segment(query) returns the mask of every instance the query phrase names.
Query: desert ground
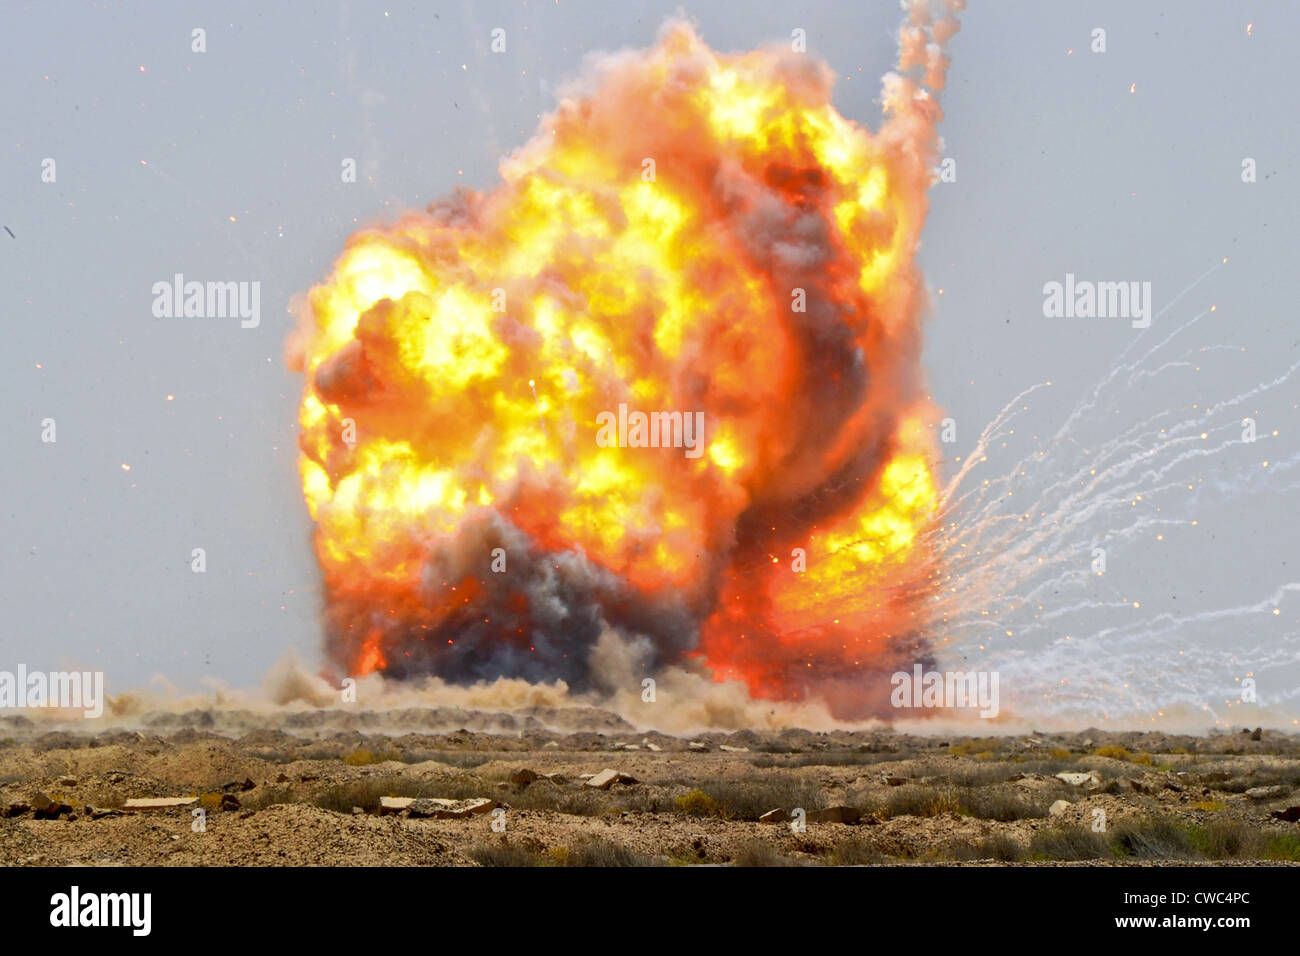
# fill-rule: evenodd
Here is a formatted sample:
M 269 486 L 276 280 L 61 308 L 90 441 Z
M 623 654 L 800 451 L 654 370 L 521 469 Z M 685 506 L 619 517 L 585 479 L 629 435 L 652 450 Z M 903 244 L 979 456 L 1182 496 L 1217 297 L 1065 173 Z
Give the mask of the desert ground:
M 92 733 L 47 727 L 21 717 L 0 718 L 0 863 L 7 865 L 450 866 L 754 865 L 1156 865 L 1170 863 L 1300 863 L 1300 735 L 1249 729 L 1201 736 L 1095 730 L 991 737 L 925 736 L 891 732 L 740 731 L 679 737 L 637 730 L 606 712 L 491 714 L 431 709 L 399 713 L 159 713 L 128 727 Z

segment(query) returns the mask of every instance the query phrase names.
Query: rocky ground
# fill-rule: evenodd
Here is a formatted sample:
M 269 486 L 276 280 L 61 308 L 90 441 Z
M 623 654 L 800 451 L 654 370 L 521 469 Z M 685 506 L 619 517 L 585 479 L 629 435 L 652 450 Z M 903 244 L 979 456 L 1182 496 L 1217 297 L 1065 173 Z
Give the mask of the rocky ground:
M 537 717 L 465 715 L 463 729 L 380 734 L 352 717 L 347 728 L 309 717 L 284 718 L 272 729 L 217 727 L 209 715 L 191 713 L 142 722 L 141 729 L 102 733 L 50 732 L 18 718 L 0 724 L 0 863 L 8 865 L 831 865 L 901 863 L 1153 864 L 1167 861 L 1300 863 L 1300 736 L 1265 731 L 1191 736 L 1096 731 L 989 738 L 923 737 L 886 732 L 751 731 L 684 738 L 633 732 L 615 720 L 603 732 L 548 730 Z

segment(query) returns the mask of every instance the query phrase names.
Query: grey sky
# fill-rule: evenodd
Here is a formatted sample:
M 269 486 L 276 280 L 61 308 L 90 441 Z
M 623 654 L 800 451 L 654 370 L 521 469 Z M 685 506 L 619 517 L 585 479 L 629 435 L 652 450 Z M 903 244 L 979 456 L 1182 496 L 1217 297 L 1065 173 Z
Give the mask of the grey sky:
M 324 277 L 349 232 L 466 185 L 491 188 L 499 158 L 528 139 L 557 86 L 590 52 L 648 45 L 677 3 L 526 3 L 5 5 L 0 51 L 1 197 L 0 302 L 4 317 L 0 567 L 5 612 L 0 667 L 93 666 L 107 670 L 110 693 L 160 673 L 185 686 L 205 676 L 250 685 L 292 644 L 310 658 L 318 646 L 319 581 L 296 470 L 296 416 L 301 383 L 282 363 L 290 297 Z M 961 456 L 984 424 L 1020 389 L 1051 378 L 1019 437 L 1051 430 L 1137 333 L 1125 321 L 1044 319 L 1042 284 L 1065 278 L 1151 281 L 1157 310 L 1225 255 L 1231 259 L 1169 313 L 1170 322 L 1217 305 L 1185 343 L 1243 345 L 1246 353 L 1213 353 L 1199 376 L 1134 388 L 1116 410 L 1117 431 L 1149 409 L 1232 396 L 1300 359 L 1294 306 L 1300 292 L 1294 44 L 1300 12 L 1291 2 L 1144 4 L 972 1 L 953 45 L 942 130 L 958 179 L 935 187 L 921 256 L 936 302 L 925 360 L 936 400 L 957 420 Z M 1254 601 L 1296 577 L 1293 515 L 1298 496 L 1285 479 L 1208 510 L 1204 535 L 1168 549 L 1137 548 L 1095 597 L 1169 601 L 1176 589 L 1210 609 Z M 739 50 L 788 37 L 796 26 L 839 76 L 835 102 L 844 116 L 877 128 L 879 79 L 894 60 L 899 4 L 708 2 L 682 6 L 714 49 Z M 154 319 L 150 286 L 179 272 L 197 280 L 261 280 L 261 326 L 242 330 L 237 319 Z M 1281 430 L 1285 457 L 1295 454 L 1295 380 L 1258 407 L 1261 431 Z M 1294 599 L 1265 641 L 1294 655 Z M 1217 624 L 1187 639 L 1229 648 L 1239 635 Z M 340 183 L 342 158 L 357 159 L 362 181 Z M 506 28 L 508 53 L 491 55 L 489 32 Z M 189 572 L 193 547 L 207 549 L 207 574 Z M 207 29 L 207 53 L 191 53 L 191 28 Z M 1257 160 L 1258 182 L 1241 182 L 1242 158 Z M 41 443 L 41 420 L 57 420 L 57 443 Z M 1090 52 L 1092 28 L 1106 29 L 1107 52 Z M 41 182 L 43 158 L 57 161 L 57 182 Z M 1227 483 L 1246 461 L 1214 463 Z

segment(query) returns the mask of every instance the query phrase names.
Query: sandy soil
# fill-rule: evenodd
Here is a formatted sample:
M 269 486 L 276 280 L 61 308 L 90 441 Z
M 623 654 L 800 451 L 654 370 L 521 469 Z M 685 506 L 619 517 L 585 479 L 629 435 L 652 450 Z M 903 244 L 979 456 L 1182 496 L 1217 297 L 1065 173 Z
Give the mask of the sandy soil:
M 881 732 L 750 731 L 683 738 L 631 731 L 617 719 L 594 714 L 588 731 L 549 730 L 538 715 L 459 715 L 470 728 L 377 733 L 378 716 L 334 720 L 300 715 L 269 721 L 251 717 L 217 728 L 210 714 L 162 715 L 135 728 L 92 734 L 45 729 L 17 717 L 0 723 L 0 863 L 7 865 L 800 865 L 962 862 L 1141 864 L 1175 862 L 1300 862 L 1300 737 L 1272 732 L 1187 736 L 1096 731 L 989 738 L 927 737 Z M 196 804 L 159 810 L 130 809 L 126 801 L 153 797 L 195 797 Z M 805 826 L 758 821 L 769 810 L 804 811 Z M 381 796 L 418 798 L 409 809 L 382 813 Z M 624 776 L 602 790 L 583 779 L 608 769 Z

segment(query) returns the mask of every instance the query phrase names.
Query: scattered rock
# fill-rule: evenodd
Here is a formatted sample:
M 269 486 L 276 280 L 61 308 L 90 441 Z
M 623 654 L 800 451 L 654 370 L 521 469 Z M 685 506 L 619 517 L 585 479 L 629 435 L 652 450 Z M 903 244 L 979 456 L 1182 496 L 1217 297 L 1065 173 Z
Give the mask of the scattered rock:
M 519 768 L 512 773 L 510 777 L 510 782 L 518 786 L 525 787 L 537 780 L 539 776 L 535 771 L 527 768 Z
M 96 820 L 122 816 L 121 811 L 110 808 L 99 808 L 87 806 L 86 811 L 91 820 Z
M 881 778 L 882 782 L 888 786 L 893 787 L 901 786 L 907 782 L 907 778 L 882 773 Z
M 1021 788 L 1033 789 L 1042 788 L 1056 784 L 1055 778 L 1043 774 L 1033 773 L 1018 773 L 1007 779 Z
M 649 740 L 643 740 L 642 745 L 648 750 L 652 752 L 660 752 L 662 748 L 658 745 L 648 741 Z
M 66 776 L 59 779 L 60 786 L 67 787 L 74 787 L 78 786 L 78 778 L 70 776 Z
M 20 801 L 9 804 L 3 811 L 0 811 L 0 815 L 6 818 L 10 818 L 23 815 L 33 809 L 30 805 Z
M 1133 792 L 1143 794 L 1149 794 L 1153 792 L 1152 788 L 1144 782 L 1125 777 L 1119 777 L 1114 782 L 1116 789 L 1120 792 Z
M 220 802 L 220 809 L 223 811 L 233 811 L 241 809 L 240 801 L 232 794 L 227 793 L 222 795 Z
M 1262 738 L 1262 728 L 1256 727 L 1250 735 L 1250 740 L 1255 741 L 1260 741 Z
M 1247 789 L 1244 794 L 1248 799 L 1255 800 L 1268 800 L 1280 798 L 1289 794 L 1291 788 L 1281 785 L 1276 786 L 1256 787 Z
M 557 772 L 549 772 L 541 775 L 541 778 L 547 780 L 556 785 L 564 785 L 569 781 L 563 773 Z
M 707 752 L 709 749 L 706 743 L 699 741 L 690 741 L 688 745 L 688 750 L 699 752 Z
M 759 818 L 759 823 L 770 824 L 778 824 L 787 822 L 790 818 L 788 813 L 784 809 L 778 808 L 762 814 Z
M 1074 772 L 1064 771 L 1056 774 L 1055 777 L 1074 787 L 1085 787 L 1089 789 L 1095 789 L 1102 785 L 1101 777 L 1097 771 L 1081 772 Z
M 1292 806 L 1280 811 L 1275 811 L 1270 815 L 1274 818 L 1286 822 L 1300 822 L 1300 806 Z
M 63 814 L 71 813 L 73 808 L 61 801 L 54 800 L 42 791 L 36 791 L 31 800 L 31 805 L 36 819 L 42 819 L 51 820 L 59 818 Z
M 1072 804 L 1064 799 L 1059 799 L 1051 804 L 1049 811 L 1049 816 L 1059 816 L 1069 809 Z
M 545 749 L 558 749 L 559 745 L 558 742 L 552 740 L 543 745 Z
M 738 747 L 724 744 L 719 746 L 719 750 L 730 753 L 749 753 L 749 747 Z

